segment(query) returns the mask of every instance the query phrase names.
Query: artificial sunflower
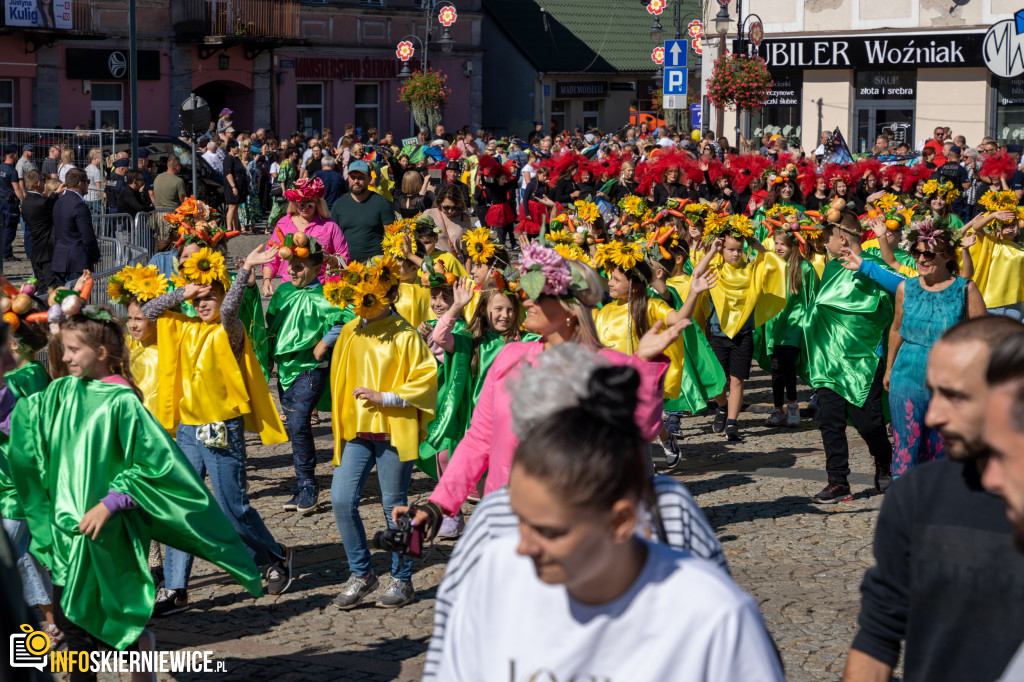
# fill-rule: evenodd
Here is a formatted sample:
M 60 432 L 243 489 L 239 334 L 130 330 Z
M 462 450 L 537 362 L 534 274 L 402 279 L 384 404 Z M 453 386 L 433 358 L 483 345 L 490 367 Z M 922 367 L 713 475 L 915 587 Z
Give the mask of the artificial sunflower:
M 159 296 L 167 292 L 169 288 L 169 283 L 162 273 L 156 272 L 146 276 L 136 277 L 131 288 L 132 292 L 140 303 L 146 302 Z
M 577 217 L 582 221 L 588 223 L 592 223 L 598 219 L 601 215 L 597 205 L 592 201 L 578 200 L 574 202 Z
M 368 289 L 375 289 L 379 291 L 382 296 L 386 296 L 387 292 L 394 286 L 398 284 L 400 280 L 398 267 L 394 260 L 386 257 L 379 260 L 365 271 L 364 278 L 364 286 Z
M 752 237 L 754 233 L 751 221 L 748 216 L 741 214 L 734 214 L 728 217 L 728 224 L 731 230 L 743 237 Z
M 642 245 L 637 242 L 622 244 L 618 251 L 611 254 L 612 263 L 619 268 L 623 270 L 628 270 L 644 259 L 644 253 Z
M 341 271 L 341 277 L 348 285 L 353 287 L 357 286 L 363 282 L 366 269 L 364 265 L 358 261 L 352 261 L 345 269 Z
M 370 290 L 360 289 L 355 292 L 352 304 L 356 315 L 365 318 L 372 317 L 379 313 L 388 304 L 388 300 L 380 295 L 379 291 L 372 289 Z
M 485 227 L 481 227 L 467 232 L 463 235 L 462 240 L 466 246 L 466 251 L 469 256 L 474 262 L 484 264 L 488 263 L 494 256 L 496 249 L 495 245 L 490 240 L 491 235 L 489 229 Z
M 559 255 L 568 260 L 574 260 L 582 262 L 593 267 L 594 261 L 590 257 L 578 244 L 572 243 L 557 243 L 552 247 Z
M 647 209 L 647 204 L 645 198 L 635 195 L 629 195 L 619 201 L 618 206 L 625 214 L 636 217 L 642 217 Z
M 124 282 L 116 274 L 109 279 L 107 287 L 107 294 L 111 301 L 119 305 L 124 305 L 127 301 L 130 295 L 124 285 Z
M 344 307 L 350 304 L 355 296 L 355 289 L 342 280 L 333 280 L 324 284 L 323 289 L 324 296 L 332 306 L 339 307 Z
M 227 272 L 223 255 L 206 247 L 204 247 L 182 263 L 180 270 L 184 278 L 189 282 L 206 285 L 218 281 L 223 283 L 227 281 Z
M 563 229 L 556 229 L 548 232 L 546 236 L 547 241 L 553 244 L 569 244 L 575 242 L 572 234 Z
M 795 216 L 797 213 L 797 209 L 793 206 L 777 204 L 776 205 L 767 210 L 765 214 L 767 218 L 776 219 L 783 219 L 791 215 Z

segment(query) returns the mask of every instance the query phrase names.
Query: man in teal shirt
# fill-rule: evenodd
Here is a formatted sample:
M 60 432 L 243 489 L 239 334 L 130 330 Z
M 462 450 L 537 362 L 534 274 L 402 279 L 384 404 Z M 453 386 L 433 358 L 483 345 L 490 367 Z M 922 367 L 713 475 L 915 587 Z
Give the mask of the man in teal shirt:
M 331 210 L 331 218 L 339 227 L 347 243 L 349 252 L 353 260 L 363 261 L 383 254 L 382 243 L 385 233 L 385 226 L 395 221 L 394 213 L 390 204 L 385 198 L 369 190 L 370 169 L 365 162 L 356 160 L 350 163 L 348 168 L 350 192 L 344 195 L 335 202 Z

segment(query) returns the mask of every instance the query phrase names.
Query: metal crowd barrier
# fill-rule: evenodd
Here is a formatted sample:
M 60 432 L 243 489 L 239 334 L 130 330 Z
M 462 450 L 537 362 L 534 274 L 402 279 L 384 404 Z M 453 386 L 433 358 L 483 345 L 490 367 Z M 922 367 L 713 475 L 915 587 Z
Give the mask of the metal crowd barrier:
M 116 267 L 118 268 L 123 267 L 122 254 L 122 245 L 117 239 L 104 236 L 97 236 L 97 240 L 101 255 L 100 266 L 106 268 Z
M 133 266 L 144 266 L 148 264 L 152 256 L 152 252 L 143 247 L 132 244 L 128 244 L 125 250 L 125 264 Z
M 108 299 L 107 290 L 109 281 L 111 277 L 122 269 L 124 264 L 93 274 L 93 286 L 88 303 L 95 305 L 102 305 L 108 307 L 114 311 L 115 316 L 124 319 L 127 315 L 127 307 L 116 303 Z
M 134 219 L 128 213 L 116 213 L 113 214 L 92 215 L 93 229 L 97 236 L 116 239 L 127 244 L 133 227 Z
M 151 254 L 155 252 L 156 244 L 165 238 L 169 231 L 170 224 L 164 220 L 164 216 L 171 211 L 163 210 L 148 212 L 141 212 L 136 215 L 129 234 L 128 244 L 144 247 Z

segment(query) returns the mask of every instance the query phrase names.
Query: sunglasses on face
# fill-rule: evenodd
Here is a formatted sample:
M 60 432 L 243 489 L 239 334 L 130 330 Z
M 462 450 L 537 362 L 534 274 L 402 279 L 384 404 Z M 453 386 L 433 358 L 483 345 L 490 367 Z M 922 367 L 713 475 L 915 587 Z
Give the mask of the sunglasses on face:
M 448 204 L 450 205 L 442 205 L 441 204 L 440 209 L 445 212 L 455 212 L 456 208 L 457 207 L 453 204 Z
M 911 251 L 911 255 L 917 260 L 931 261 L 935 259 L 937 254 L 933 251 L 915 249 Z

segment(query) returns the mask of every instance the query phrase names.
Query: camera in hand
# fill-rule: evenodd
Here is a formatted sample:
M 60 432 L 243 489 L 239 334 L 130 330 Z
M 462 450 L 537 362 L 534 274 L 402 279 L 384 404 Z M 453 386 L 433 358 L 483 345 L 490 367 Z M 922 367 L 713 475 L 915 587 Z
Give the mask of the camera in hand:
M 422 550 L 424 533 L 422 528 L 412 526 L 412 521 L 417 510 L 413 505 L 406 513 L 399 516 L 397 520 L 397 528 L 391 528 L 375 533 L 372 543 L 374 548 L 394 552 L 412 557 L 419 557 Z

